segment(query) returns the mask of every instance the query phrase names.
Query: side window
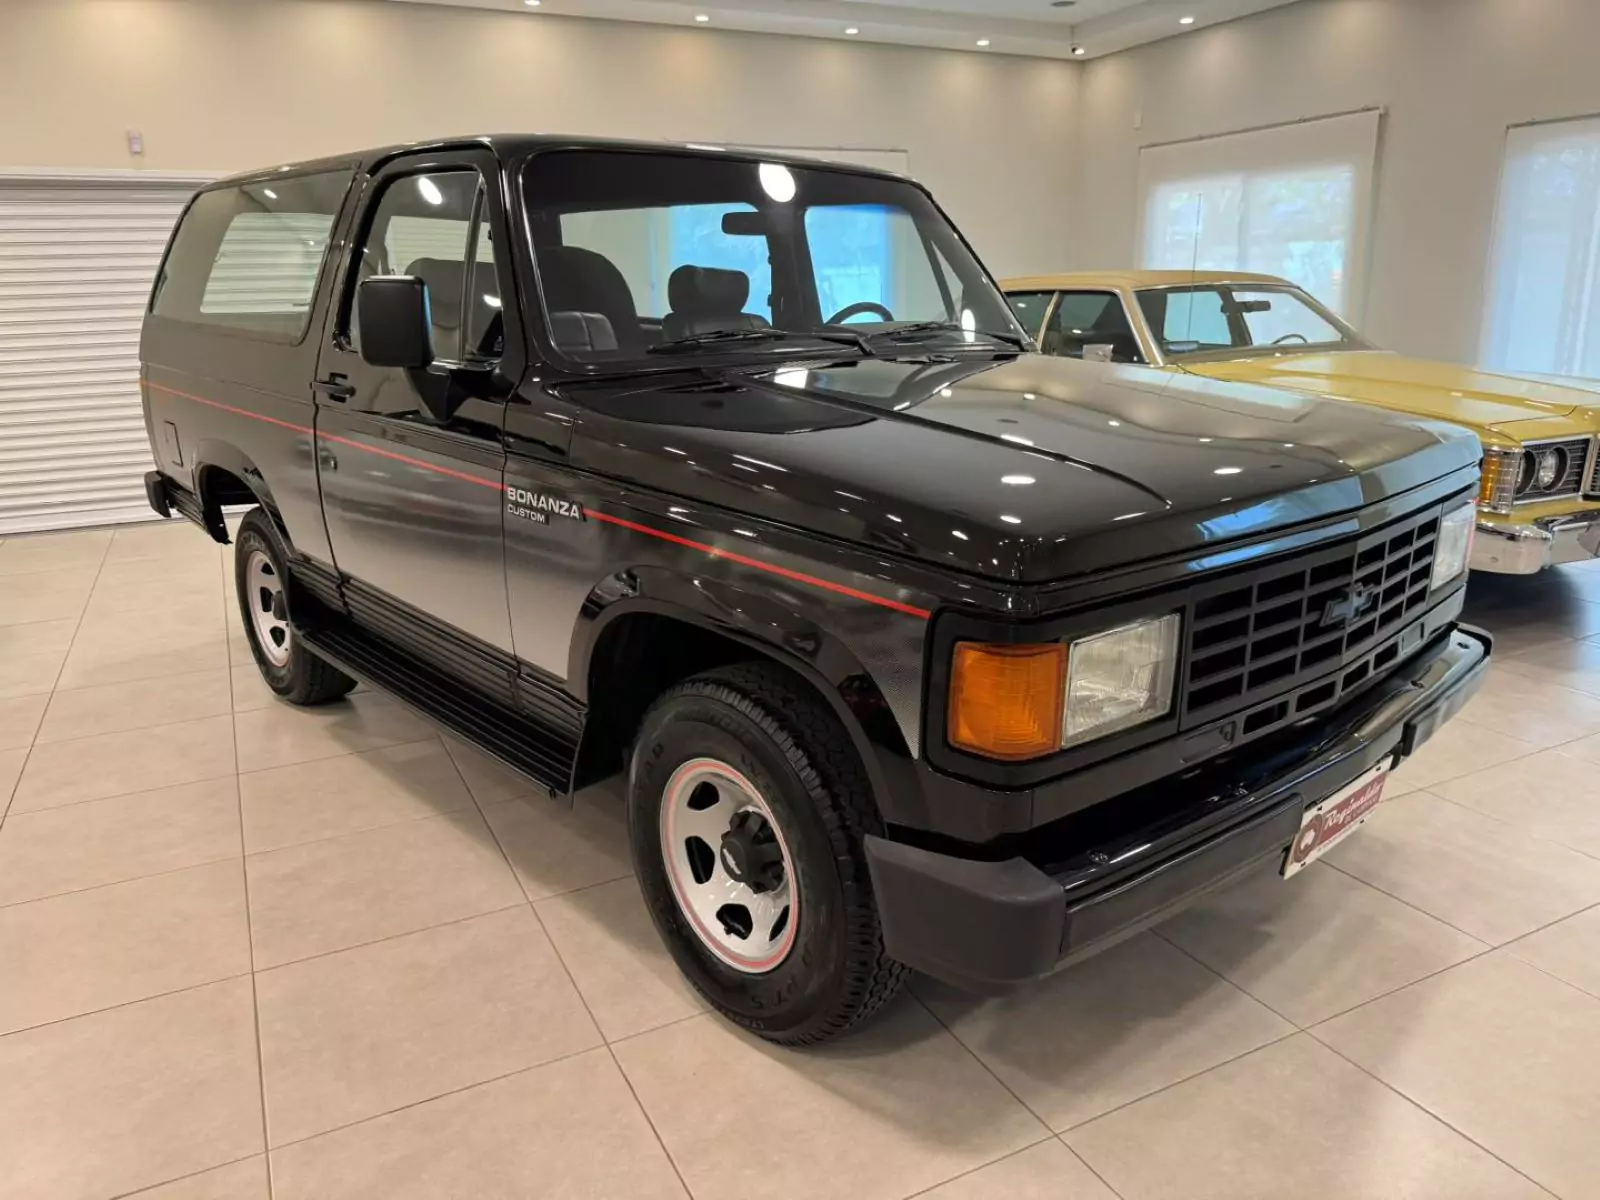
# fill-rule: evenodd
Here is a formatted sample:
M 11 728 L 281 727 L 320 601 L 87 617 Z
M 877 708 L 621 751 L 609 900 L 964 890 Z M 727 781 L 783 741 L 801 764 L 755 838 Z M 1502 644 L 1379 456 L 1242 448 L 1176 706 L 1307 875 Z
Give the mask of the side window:
M 1006 298 L 1019 322 L 1031 337 L 1040 337 L 1045 314 L 1049 307 L 1053 292 L 1019 292 L 1007 293 Z
M 379 197 L 364 235 L 358 260 L 356 297 L 351 302 L 347 337 L 359 349 L 359 280 L 375 275 L 410 275 L 420 277 L 428 287 L 433 354 L 437 360 L 450 362 L 493 361 L 503 352 L 502 292 L 498 278 L 495 249 L 484 217 L 482 180 L 476 169 L 459 169 L 400 177 L 388 183 Z
M 1114 293 L 1097 291 L 1067 291 L 1062 294 L 1044 335 L 1043 348 L 1046 353 L 1069 357 L 1137 364 L 1144 361 L 1121 298 Z
M 1213 289 L 1200 289 L 1191 291 L 1141 293 L 1140 301 L 1157 335 L 1165 345 L 1177 352 L 1185 352 L 1233 347 L 1234 338 L 1220 292 Z
M 276 179 L 202 192 L 186 212 L 157 280 L 151 310 L 155 316 L 234 329 L 278 340 L 299 340 L 306 330 L 330 234 L 352 177 L 348 171 Z

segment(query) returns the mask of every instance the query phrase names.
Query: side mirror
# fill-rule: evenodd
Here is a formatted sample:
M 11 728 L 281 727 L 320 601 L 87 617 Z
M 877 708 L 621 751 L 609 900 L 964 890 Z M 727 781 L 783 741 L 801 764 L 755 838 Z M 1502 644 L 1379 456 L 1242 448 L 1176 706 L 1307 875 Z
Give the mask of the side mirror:
M 427 285 L 419 276 L 373 276 L 359 284 L 357 310 L 359 344 L 362 358 L 373 366 L 412 369 L 427 368 L 433 361 L 430 313 Z

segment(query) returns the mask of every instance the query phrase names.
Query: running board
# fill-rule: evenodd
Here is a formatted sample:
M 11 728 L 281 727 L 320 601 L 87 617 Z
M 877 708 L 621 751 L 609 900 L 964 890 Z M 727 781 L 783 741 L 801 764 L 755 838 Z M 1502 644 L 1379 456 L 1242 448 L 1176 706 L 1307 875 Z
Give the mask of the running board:
M 395 698 L 558 797 L 569 795 L 585 713 L 574 700 L 565 707 L 560 728 L 510 711 L 460 683 L 445 672 L 366 632 L 346 618 L 322 611 L 315 625 L 294 624 L 294 631 L 307 648 L 345 673 Z

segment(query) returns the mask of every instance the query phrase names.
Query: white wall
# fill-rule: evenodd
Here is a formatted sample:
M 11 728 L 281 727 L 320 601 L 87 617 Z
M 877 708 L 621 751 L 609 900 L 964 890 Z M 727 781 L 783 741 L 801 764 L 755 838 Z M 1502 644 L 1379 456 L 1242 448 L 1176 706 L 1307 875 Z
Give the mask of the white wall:
M 539 130 L 632 137 L 806 147 L 851 146 L 907 150 L 912 173 L 929 185 L 997 273 L 1019 273 L 1064 254 L 1076 63 L 574 19 L 544 13 L 500 12 L 356 0 L 0 0 L 0 169 L 52 167 L 234 170 L 365 146 L 465 132 Z M 142 131 L 147 152 L 136 160 L 126 149 L 127 129 Z
M 1600 3 L 1595 0 L 1305 0 L 1285 8 L 1085 63 L 1076 105 L 1077 135 L 1074 186 L 1063 267 L 1133 266 L 1139 215 L 1137 188 L 1139 147 L 1371 106 L 1385 107 L 1365 327 L 1382 344 L 1411 354 L 1461 361 L 1477 360 L 1495 204 L 1507 127 L 1518 122 L 1600 113 Z M 1058 265 L 1041 257 L 1039 271 Z

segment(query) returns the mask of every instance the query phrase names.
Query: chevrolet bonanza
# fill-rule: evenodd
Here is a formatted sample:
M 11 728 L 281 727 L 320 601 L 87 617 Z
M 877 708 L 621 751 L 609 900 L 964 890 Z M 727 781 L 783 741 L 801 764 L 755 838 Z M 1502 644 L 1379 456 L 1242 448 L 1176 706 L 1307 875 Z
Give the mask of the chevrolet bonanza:
M 911 968 L 975 989 L 1023 983 L 1144 927 L 1215 887 L 1258 870 L 1292 875 L 1362 823 L 1392 769 L 1470 699 L 1488 663 L 1488 637 L 1459 625 L 1478 486 L 1480 445 L 1458 428 L 1292 392 L 1038 355 L 982 264 L 924 189 L 892 174 L 728 150 L 513 135 L 375 150 L 236 176 L 201 189 L 172 235 L 143 326 L 141 387 L 157 470 L 146 479 L 151 504 L 227 541 L 226 508 L 251 505 L 234 538 L 241 621 L 265 681 L 284 702 L 325 705 L 366 680 L 562 797 L 625 770 L 632 855 L 653 920 L 686 977 L 728 1018 L 776 1043 L 812 1043 L 846 1032 L 891 999 Z

